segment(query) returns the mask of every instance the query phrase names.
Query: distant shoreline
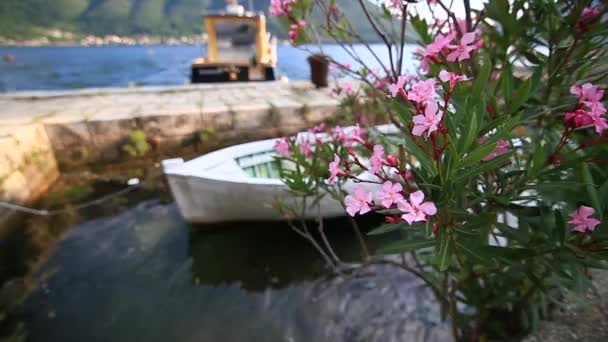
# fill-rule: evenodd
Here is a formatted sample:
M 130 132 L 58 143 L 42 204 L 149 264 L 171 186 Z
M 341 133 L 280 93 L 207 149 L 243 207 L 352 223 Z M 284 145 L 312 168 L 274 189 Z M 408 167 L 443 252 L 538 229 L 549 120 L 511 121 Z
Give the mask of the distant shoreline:
M 207 34 L 201 34 L 194 36 L 166 37 L 145 35 L 137 36 L 122 36 L 114 35 L 98 36 L 88 35 L 80 37 L 76 37 L 70 34 L 66 37 L 62 35 L 27 39 L 13 39 L 0 37 L 0 46 L 13 47 L 84 47 L 107 46 L 137 46 L 160 45 L 201 45 L 207 43 Z

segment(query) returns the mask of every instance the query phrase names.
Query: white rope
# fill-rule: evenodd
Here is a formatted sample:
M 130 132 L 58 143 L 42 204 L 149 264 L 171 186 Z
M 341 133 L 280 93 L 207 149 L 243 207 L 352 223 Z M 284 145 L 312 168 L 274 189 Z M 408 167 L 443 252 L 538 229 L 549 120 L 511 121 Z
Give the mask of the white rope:
M 140 187 L 144 183 L 138 183 L 140 184 L 133 185 L 115 192 L 90 201 L 75 205 L 67 205 L 64 209 L 50 210 L 43 210 L 35 209 L 11 203 L 0 201 L 0 207 L 11 210 L 40 216 L 54 216 L 74 210 L 80 210 L 97 205 L 130 192 Z M 155 177 L 151 177 L 149 180 L 161 176 L 160 174 Z

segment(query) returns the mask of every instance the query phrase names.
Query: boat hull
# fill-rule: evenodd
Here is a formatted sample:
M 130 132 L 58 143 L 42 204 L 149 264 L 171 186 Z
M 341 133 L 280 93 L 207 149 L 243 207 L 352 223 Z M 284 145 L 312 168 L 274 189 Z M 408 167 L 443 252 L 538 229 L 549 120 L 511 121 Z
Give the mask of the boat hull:
M 275 81 L 275 73 L 273 67 L 263 67 L 263 74 L 261 79 L 252 79 L 250 76 L 250 67 L 246 66 L 235 66 L 230 68 L 215 66 L 193 65 L 191 68 L 191 83 L 213 83 L 236 82 L 265 81 Z
M 275 161 L 274 145 L 278 139 L 269 139 L 236 145 L 215 151 L 186 162 L 180 158 L 163 160 L 163 169 L 171 191 L 181 214 L 189 223 L 213 223 L 228 222 L 285 220 L 287 216 L 281 215 L 273 203 L 280 202 L 287 208 L 298 211 L 292 213 L 293 218 L 315 219 L 320 216 L 328 218 L 344 216 L 346 213 L 341 203 L 335 200 L 329 195 L 323 196 L 319 202 L 312 204 L 312 198 L 306 198 L 306 208 L 302 202 L 304 198 L 293 195 L 282 181 L 262 167 L 257 171 L 257 167 Z M 362 186 L 369 191 L 377 191 L 380 185 L 372 183 L 356 184 L 348 179 L 343 185 L 343 190 L 351 194 L 356 186 Z M 376 126 L 376 130 L 383 134 L 394 134 L 400 131 L 392 125 Z M 298 139 L 311 140 L 310 133 L 299 133 Z M 323 138 L 318 134 L 315 138 Z
M 185 220 L 191 223 L 207 224 L 224 222 L 284 220 L 286 217 L 281 216 L 276 208 L 271 205 L 278 200 L 286 205 L 301 208 L 301 200 L 289 193 L 285 185 L 271 184 L 250 184 L 218 180 L 192 176 L 174 175 L 168 174 L 167 179 L 173 196 L 181 214 Z M 307 219 L 314 219 L 320 215 L 324 217 L 335 217 L 344 216 L 345 212 L 340 203 L 327 196 L 320 201 L 319 206 L 309 206 L 305 212 L 303 217 Z

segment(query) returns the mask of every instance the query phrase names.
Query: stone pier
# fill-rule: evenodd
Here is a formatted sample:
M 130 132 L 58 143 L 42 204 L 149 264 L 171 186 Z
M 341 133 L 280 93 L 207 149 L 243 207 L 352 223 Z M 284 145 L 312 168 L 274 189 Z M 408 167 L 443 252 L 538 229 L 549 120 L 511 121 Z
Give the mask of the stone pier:
M 219 146 L 295 133 L 329 118 L 335 113 L 339 100 L 331 96 L 329 89 L 318 90 L 307 82 L 264 82 L 260 83 L 239 83 L 117 89 L 90 89 L 74 91 L 13 93 L 0 95 L 0 198 L 24 203 L 36 197 L 54 181 L 59 170 L 98 163 L 111 163 L 134 157 L 124 145 L 137 144 L 133 137 L 145 141 L 150 153 L 175 150 L 182 146 L 198 143 L 206 139 Z

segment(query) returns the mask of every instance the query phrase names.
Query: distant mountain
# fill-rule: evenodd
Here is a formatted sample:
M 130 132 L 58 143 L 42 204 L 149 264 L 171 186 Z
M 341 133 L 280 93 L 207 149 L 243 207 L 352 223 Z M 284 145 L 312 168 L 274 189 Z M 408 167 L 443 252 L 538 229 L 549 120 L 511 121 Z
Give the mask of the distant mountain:
M 0 36 L 19 39 L 41 36 L 50 29 L 58 29 L 82 34 L 105 35 L 111 34 L 122 35 L 131 35 L 144 34 L 166 36 L 194 35 L 202 32 L 201 15 L 208 11 L 224 9 L 225 0 L 0 0 Z M 358 27 L 358 31 L 369 41 L 376 38 L 358 6 L 353 6 L 352 0 L 338 0 L 347 17 Z M 269 30 L 282 38 L 286 35 L 274 18 L 269 18 Z M 267 12 L 271 0 L 252 0 L 254 10 Z M 241 3 L 248 8 L 249 0 L 242 0 Z

